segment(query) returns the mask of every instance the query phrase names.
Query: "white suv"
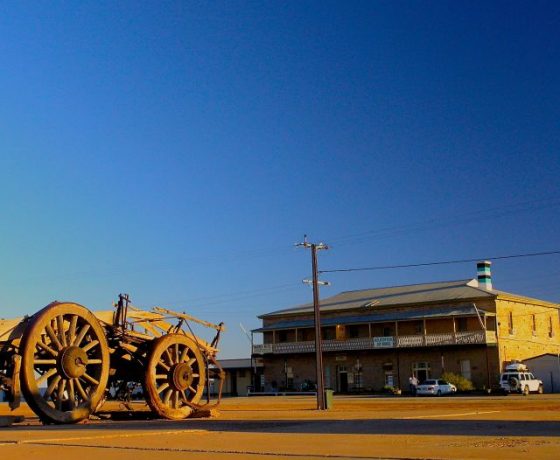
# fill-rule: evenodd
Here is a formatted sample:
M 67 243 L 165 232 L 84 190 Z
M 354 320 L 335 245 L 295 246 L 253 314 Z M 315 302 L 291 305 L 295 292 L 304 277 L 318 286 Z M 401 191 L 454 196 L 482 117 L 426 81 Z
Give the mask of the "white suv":
M 532 373 L 528 371 L 527 367 L 519 363 L 506 365 L 505 372 L 501 374 L 500 382 L 500 386 L 503 391 L 507 393 L 517 392 L 527 396 L 531 392 L 543 393 L 543 384 L 541 380 L 536 379 Z

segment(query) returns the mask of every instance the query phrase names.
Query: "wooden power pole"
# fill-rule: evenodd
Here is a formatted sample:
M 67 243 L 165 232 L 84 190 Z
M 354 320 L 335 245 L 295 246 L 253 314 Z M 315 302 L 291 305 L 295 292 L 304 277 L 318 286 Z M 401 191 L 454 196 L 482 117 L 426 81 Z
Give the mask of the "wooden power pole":
M 319 285 L 328 285 L 328 282 L 323 282 L 318 280 L 317 250 L 328 250 L 328 246 L 322 243 L 317 244 L 307 242 L 307 236 L 304 236 L 304 242 L 296 245 L 302 247 L 311 249 L 312 261 L 312 279 L 311 283 L 313 287 L 313 300 L 314 312 L 315 334 L 316 369 L 317 391 L 317 410 L 326 410 L 324 378 L 322 355 L 322 340 L 319 295 Z M 309 280 L 304 280 L 304 283 L 309 283 Z

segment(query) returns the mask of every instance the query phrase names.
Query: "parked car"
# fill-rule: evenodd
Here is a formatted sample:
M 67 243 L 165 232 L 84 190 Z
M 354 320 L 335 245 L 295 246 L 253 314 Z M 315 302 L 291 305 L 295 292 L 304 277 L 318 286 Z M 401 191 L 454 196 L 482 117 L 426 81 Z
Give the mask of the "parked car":
M 439 396 L 447 394 L 454 394 L 457 390 L 456 386 L 447 382 L 447 381 L 440 379 L 432 379 L 423 381 L 417 388 L 417 395 L 432 395 Z
M 527 395 L 531 392 L 543 393 L 543 382 L 535 377 L 531 372 L 529 372 L 526 366 L 520 363 L 514 363 L 507 366 L 506 367 L 500 378 L 500 384 L 501 390 L 507 394 L 513 392 Z

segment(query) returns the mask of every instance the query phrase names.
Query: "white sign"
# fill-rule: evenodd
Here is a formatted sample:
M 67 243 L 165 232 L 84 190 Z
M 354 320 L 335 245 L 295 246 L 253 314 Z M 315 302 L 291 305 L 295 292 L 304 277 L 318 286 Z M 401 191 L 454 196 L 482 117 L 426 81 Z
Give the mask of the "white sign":
M 390 348 L 394 346 L 394 339 L 391 335 L 387 337 L 375 337 L 373 338 L 373 342 L 374 348 Z
M 253 345 L 253 353 L 256 354 L 261 354 L 272 353 L 273 351 L 273 345 L 271 344 L 255 344 L 257 345 Z

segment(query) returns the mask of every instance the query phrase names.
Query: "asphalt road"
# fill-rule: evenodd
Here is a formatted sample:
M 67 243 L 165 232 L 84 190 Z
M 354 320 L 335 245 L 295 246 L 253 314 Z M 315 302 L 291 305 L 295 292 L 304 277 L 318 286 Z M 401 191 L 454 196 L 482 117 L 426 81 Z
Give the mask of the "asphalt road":
M 176 421 L 145 419 L 146 412 L 131 414 L 115 411 L 117 407 L 108 405 L 104 408 L 112 415 L 112 419 L 91 420 L 83 424 L 67 426 L 43 426 L 24 408 L 18 412 L 28 416 L 24 422 L 0 430 L 0 451 L 6 459 L 123 459 L 173 458 L 238 460 L 246 458 L 253 459 L 429 459 L 560 458 L 560 395 L 533 395 L 526 397 L 514 395 L 505 397 L 444 397 L 440 398 L 374 397 L 335 397 L 333 410 L 316 411 L 314 397 L 258 397 L 225 399 L 217 415 L 211 418 Z M 6 407 L 1 407 L 0 412 L 6 413 Z

